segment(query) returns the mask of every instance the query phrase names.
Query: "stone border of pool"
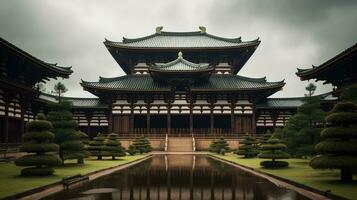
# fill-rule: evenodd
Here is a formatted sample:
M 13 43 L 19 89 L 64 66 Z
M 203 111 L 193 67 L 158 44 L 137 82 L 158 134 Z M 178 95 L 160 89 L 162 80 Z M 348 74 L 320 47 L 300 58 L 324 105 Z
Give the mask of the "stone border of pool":
M 39 187 L 23 192 L 7 197 L 3 198 L 6 199 L 10 199 L 29 200 L 35 200 L 43 198 L 56 193 L 60 192 L 64 190 L 64 185 L 63 187 L 62 181 L 59 181 L 54 183 Z M 83 175 L 88 175 L 89 177 L 89 182 L 90 182 L 100 177 L 107 175 L 116 171 L 124 169 L 131 166 L 135 165 L 148 159 L 152 157 L 153 156 L 152 154 L 148 154 L 148 155 L 144 157 L 137 160 L 134 160 L 122 165 L 116 166 L 111 167 L 95 171 Z
M 324 192 L 308 186 L 280 177 L 249 167 L 230 161 L 226 160 L 211 154 L 207 155 L 213 159 L 220 161 L 243 170 L 265 179 L 271 182 L 279 187 L 283 187 L 294 191 L 308 198 L 316 200 L 348 200 L 348 199 L 338 196 L 334 194 L 328 194 L 328 197 L 324 195 Z

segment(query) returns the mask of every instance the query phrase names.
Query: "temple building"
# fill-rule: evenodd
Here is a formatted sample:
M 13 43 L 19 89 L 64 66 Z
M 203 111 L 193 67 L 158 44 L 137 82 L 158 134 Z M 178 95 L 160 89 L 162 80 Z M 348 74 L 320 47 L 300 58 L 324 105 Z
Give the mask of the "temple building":
M 283 81 L 269 82 L 265 78 L 251 78 L 238 75 L 240 70 L 252 55 L 260 43 L 259 39 L 251 41 L 242 41 L 240 37 L 231 39 L 220 37 L 207 33 L 205 27 L 199 27 L 199 31 L 191 32 L 168 32 L 162 31 L 162 27 L 158 27 L 153 35 L 132 39 L 125 38 L 120 42 L 105 40 L 104 44 L 113 57 L 127 75 L 108 78 L 100 77 L 98 82 L 81 81 L 83 88 L 100 98 L 102 102 L 109 104 L 109 131 L 121 134 L 135 134 L 185 136 L 203 137 L 207 135 L 231 135 L 251 133 L 264 132 L 267 126 L 282 126 L 291 114 L 291 108 L 296 110 L 296 104 L 290 105 L 285 99 L 287 109 L 282 109 L 277 112 L 265 109 L 267 105 L 276 103 L 279 99 L 271 101 L 266 98 L 282 89 L 285 83 Z

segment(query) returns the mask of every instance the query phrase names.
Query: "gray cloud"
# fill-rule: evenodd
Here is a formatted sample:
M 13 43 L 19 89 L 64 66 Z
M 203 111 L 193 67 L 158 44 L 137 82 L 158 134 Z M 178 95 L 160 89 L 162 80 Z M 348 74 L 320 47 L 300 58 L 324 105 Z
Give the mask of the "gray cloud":
M 287 83 L 283 91 L 279 92 L 275 96 L 299 96 L 303 95 L 306 82 L 301 82 L 295 75 L 296 67 L 309 67 L 313 64 L 318 65 L 350 46 L 356 42 L 357 1 L 318 0 L 314 1 L 303 0 L 295 1 L 284 0 L 266 1 L 203 0 L 193 1 L 189 0 L 177 1 L 170 0 L 144 1 L 134 0 L 116 1 L 112 0 L 104 1 L 85 0 L 71 1 L 15 1 L 0 1 L 0 36 L 37 57 L 49 62 L 56 62 L 65 66 L 73 66 L 74 72 L 70 79 L 64 81 L 69 89 L 68 96 L 92 96 L 79 86 L 80 79 L 95 81 L 100 76 L 118 76 L 124 73 L 103 45 L 104 38 L 120 41 L 123 36 L 133 38 L 151 34 L 156 26 L 163 25 L 165 30 L 172 31 L 189 31 L 196 30 L 198 26 L 205 25 L 208 32 L 225 37 L 231 37 L 242 36 L 243 40 L 248 40 L 260 37 L 263 42 L 239 74 L 252 77 L 267 76 L 268 80 L 275 81 L 285 79 Z M 331 90 L 329 86 L 322 86 L 319 82 L 318 87 L 319 93 Z M 47 83 L 48 88 L 52 88 L 54 81 Z

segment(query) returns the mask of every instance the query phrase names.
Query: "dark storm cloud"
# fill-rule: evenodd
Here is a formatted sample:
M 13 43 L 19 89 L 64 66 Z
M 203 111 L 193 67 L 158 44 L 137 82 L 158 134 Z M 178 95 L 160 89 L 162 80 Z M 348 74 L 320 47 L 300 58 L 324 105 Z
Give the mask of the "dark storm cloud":
M 248 40 L 260 37 L 262 43 L 243 69 L 240 74 L 253 77 L 266 76 L 268 80 L 275 81 L 285 79 L 287 83 L 283 91 L 274 96 L 303 96 L 305 82 L 301 82 L 295 74 L 297 67 L 308 67 L 313 64 L 318 65 L 350 46 L 356 42 L 357 1 L 344 1 L 322 0 L 313 1 L 301 0 L 277 0 L 273 1 L 263 0 L 238 1 L 234 0 L 182 0 L 178 1 L 168 0 L 146 1 L 131 0 L 119 1 L 110 0 L 102 1 L 86 0 L 64 1 L 13 1 L 0 1 L 0 36 L 37 57 L 48 62 L 56 62 L 65 66 L 73 66 L 74 72 L 70 79 L 64 81 L 69 88 L 68 96 L 89 96 L 90 94 L 83 91 L 79 84 L 80 80 L 96 81 L 100 75 L 110 77 L 124 74 L 102 43 L 105 37 L 111 40 L 120 41 L 123 36 L 133 38 L 152 34 L 156 26 L 163 25 L 165 31 L 191 31 L 202 25 L 206 26 L 209 33 L 225 37 L 231 37 L 242 36 L 243 40 Z M 319 93 L 327 91 L 331 88 L 319 85 Z M 47 84 L 49 88 L 53 86 L 53 81 Z

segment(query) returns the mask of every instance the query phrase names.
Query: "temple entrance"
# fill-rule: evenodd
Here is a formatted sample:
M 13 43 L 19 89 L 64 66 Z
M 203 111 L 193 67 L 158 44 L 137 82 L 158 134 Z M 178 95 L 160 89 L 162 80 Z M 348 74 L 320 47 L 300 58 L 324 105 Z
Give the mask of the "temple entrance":
M 197 115 L 193 115 L 193 132 L 195 136 L 197 136 L 209 134 L 210 130 L 210 115 L 208 114 L 199 114 Z
M 147 132 L 147 116 L 145 115 L 134 115 L 134 130 L 135 134 L 146 134 Z
M 188 115 L 171 115 L 171 131 L 170 135 L 177 136 L 190 136 L 190 116 Z
M 167 116 L 164 114 L 160 114 L 162 115 L 150 115 L 150 133 L 148 134 L 157 135 L 165 135 L 167 132 Z
M 227 114 L 222 114 L 218 115 L 214 115 L 214 131 L 213 129 L 214 134 L 220 136 L 218 135 L 223 135 L 230 134 L 231 132 L 231 115 Z

